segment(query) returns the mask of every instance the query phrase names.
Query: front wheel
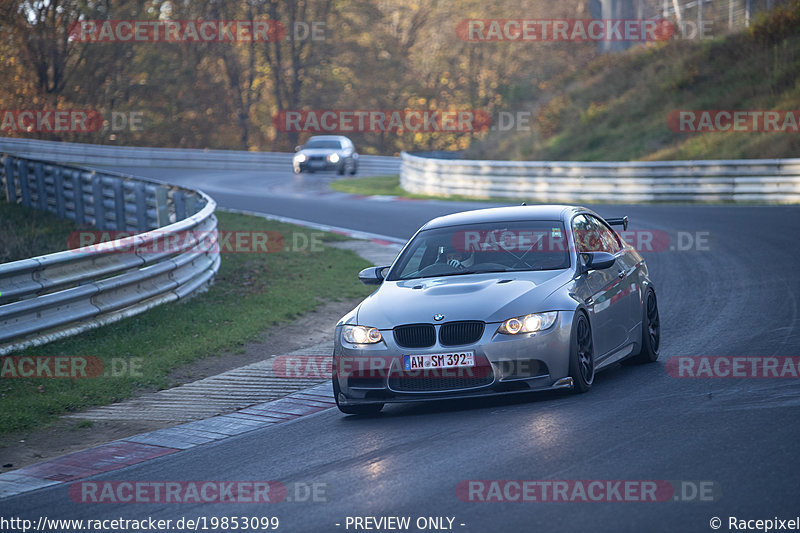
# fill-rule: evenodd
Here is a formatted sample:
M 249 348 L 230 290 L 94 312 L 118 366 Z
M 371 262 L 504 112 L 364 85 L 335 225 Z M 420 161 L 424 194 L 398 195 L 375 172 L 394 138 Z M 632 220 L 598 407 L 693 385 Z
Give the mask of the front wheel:
M 642 364 L 656 362 L 659 356 L 660 338 L 660 320 L 655 292 L 651 287 L 646 291 L 643 308 L 641 350 L 639 353 L 624 360 L 623 363 L 630 364 Z
M 339 400 L 340 389 L 336 378 L 332 379 L 334 397 L 337 407 L 342 413 L 352 415 L 374 416 L 380 412 L 384 406 L 382 403 L 350 406 L 340 405 Z
M 594 372 L 593 345 L 591 327 L 588 319 L 584 313 L 578 311 L 572 330 L 572 334 L 570 352 L 570 365 L 569 363 L 570 375 L 573 380 L 573 391 L 576 393 L 585 393 L 591 388 L 594 378 Z

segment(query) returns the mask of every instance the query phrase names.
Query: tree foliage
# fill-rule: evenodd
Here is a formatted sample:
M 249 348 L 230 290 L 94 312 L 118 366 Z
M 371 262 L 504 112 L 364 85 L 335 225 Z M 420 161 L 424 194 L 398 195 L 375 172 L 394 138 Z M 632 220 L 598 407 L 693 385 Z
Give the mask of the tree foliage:
M 511 9 L 507 2 L 474 0 L 456 2 L 407 0 L 248 0 L 241 3 L 227 0 L 0 0 L 0 58 L 4 64 L 0 87 L 0 101 L 4 110 L 92 109 L 101 112 L 107 124 L 97 132 L 3 131 L 1 135 L 106 144 L 261 150 L 289 150 L 309 134 L 276 131 L 271 119 L 278 111 L 303 109 L 374 110 L 480 110 L 491 115 L 539 94 L 549 80 L 572 73 L 597 54 L 594 46 L 557 43 L 504 43 L 464 42 L 455 32 L 458 21 L 469 18 L 517 18 L 523 9 L 526 18 L 580 15 L 583 4 L 578 0 L 559 2 L 525 2 Z M 69 36 L 69 26 L 78 20 L 277 20 L 287 29 L 284 38 L 267 42 L 82 42 Z M 486 132 L 376 131 L 350 134 L 364 153 L 395 153 L 401 150 L 463 149 Z M 112 122 L 111 116 L 129 117 L 131 112 L 141 117 L 138 129 Z M 315 39 L 311 31 L 312 24 L 319 31 Z

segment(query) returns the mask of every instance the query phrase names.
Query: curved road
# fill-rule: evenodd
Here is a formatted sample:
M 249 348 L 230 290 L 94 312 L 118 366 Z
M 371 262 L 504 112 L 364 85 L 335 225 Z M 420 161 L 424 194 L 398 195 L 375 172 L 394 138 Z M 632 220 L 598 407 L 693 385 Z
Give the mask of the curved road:
M 656 364 L 637 367 L 615 366 L 599 374 L 590 393 L 579 396 L 557 393 L 477 401 L 389 407 L 377 418 L 343 417 L 334 409 L 99 476 L 92 479 L 135 480 L 270 480 L 326 484 L 326 502 L 261 505 L 74 504 L 62 484 L 2 501 L 5 514 L 30 517 L 124 518 L 270 514 L 280 517 L 280 532 L 366 531 L 345 528 L 347 516 L 412 516 L 454 516 L 453 530 L 466 532 L 579 531 L 712 531 L 708 521 L 719 516 L 728 532 L 728 519 L 793 519 L 799 515 L 797 446 L 800 441 L 800 379 L 679 379 L 668 376 L 665 362 L 675 356 L 799 356 L 800 336 L 798 313 L 800 252 L 793 231 L 800 219 L 798 207 L 652 205 L 648 206 L 593 206 L 602 215 L 629 214 L 632 229 L 663 230 L 670 238 L 670 248 L 644 253 L 658 290 L 663 330 L 662 358 Z M 190 171 L 129 169 L 134 172 L 198 187 L 214 196 L 221 206 L 269 213 L 406 239 L 425 221 L 439 214 L 484 206 L 476 203 L 381 201 L 329 192 L 330 175 L 266 175 L 256 172 Z M 461 501 L 455 489 L 464 480 L 670 480 L 678 490 L 675 498 L 659 502 L 490 503 Z M 679 501 L 700 486 L 712 488 L 700 501 Z M 689 237 L 704 239 L 700 245 L 679 250 Z

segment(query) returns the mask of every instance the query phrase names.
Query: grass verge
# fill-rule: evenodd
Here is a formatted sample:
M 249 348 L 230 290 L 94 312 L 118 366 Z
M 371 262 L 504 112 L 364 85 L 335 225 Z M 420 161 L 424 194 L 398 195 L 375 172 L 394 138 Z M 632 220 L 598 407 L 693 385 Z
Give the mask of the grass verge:
M 366 196 L 385 195 L 416 199 L 444 200 L 457 201 L 481 202 L 494 201 L 508 204 L 509 199 L 496 199 L 482 198 L 454 195 L 425 195 L 410 193 L 406 191 L 400 186 L 399 175 L 391 175 L 357 178 L 347 178 L 334 181 L 329 185 L 333 189 L 341 192 Z
M 76 223 L 68 219 L 61 219 L 49 212 L 29 208 L 15 204 L 11 204 L 4 200 L 0 199 L 0 264 L 45 254 L 57 252 L 67 249 L 67 238 L 70 233 L 80 228 Z
M 337 179 L 330 184 L 331 188 L 338 191 L 353 194 L 370 196 L 375 195 L 407 196 L 410 194 L 400 187 L 399 179 L 399 175 L 394 174 L 392 175 L 382 175 L 370 177 Z
M 358 282 L 355 273 L 369 264 L 352 252 L 324 246 L 324 242 L 343 240 L 341 236 L 240 214 L 218 213 L 219 230 L 276 231 L 283 235 L 286 243 L 298 243 L 299 250 L 260 254 L 225 254 L 215 282 L 208 291 L 184 302 L 165 305 L 128 319 L 66 339 L 13 354 L 20 356 L 93 356 L 103 360 L 105 370 L 115 363 L 118 369 L 136 362 L 137 376 L 125 371 L 120 377 L 103 376 L 91 379 L 40 379 L 0 378 L 0 435 L 13 431 L 40 428 L 55 420 L 59 415 L 128 398 L 137 391 L 159 389 L 168 386 L 168 374 L 176 368 L 211 355 L 241 351 L 245 343 L 272 325 L 298 317 L 318 306 L 321 302 L 365 296 L 371 291 Z
M 518 205 L 523 202 L 529 205 L 534 205 L 546 203 L 539 200 L 520 197 L 515 199 L 496 197 L 484 198 L 459 195 L 425 195 L 410 193 L 400 187 L 399 175 L 387 175 L 371 177 L 341 179 L 331 183 L 330 188 L 342 192 L 367 196 L 380 195 L 396 196 L 413 199 L 466 202 L 495 203 L 509 205 Z M 594 202 L 582 202 L 587 204 Z

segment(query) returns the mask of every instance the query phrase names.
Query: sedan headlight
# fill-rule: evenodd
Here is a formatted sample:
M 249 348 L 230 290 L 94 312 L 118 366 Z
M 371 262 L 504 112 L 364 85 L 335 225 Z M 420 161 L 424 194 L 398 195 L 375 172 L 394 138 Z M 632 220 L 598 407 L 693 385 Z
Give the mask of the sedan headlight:
M 337 163 L 340 159 L 339 155 L 335 153 L 333 153 L 329 155 L 328 154 L 327 159 L 332 163 Z
M 499 333 L 514 335 L 521 333 L 528 333 L 545 330 L 551 327 L 554 323 L 557 317 L 557 311 L 551 312 L 535 313 L 509 319 L 502 323 L 498 330 Z
M 379 342 L 382 340 L 382 336 L 380 332 L 377 328 L 372 327 L 349 325 L 344 325 L 342 333 L 344 340 L 352 344 L 374 344 Z
M 296 154 L 295 157 L 295 161 L 299 163 L 301 163 L 307 161 L 308 157 L 304 154 Z

